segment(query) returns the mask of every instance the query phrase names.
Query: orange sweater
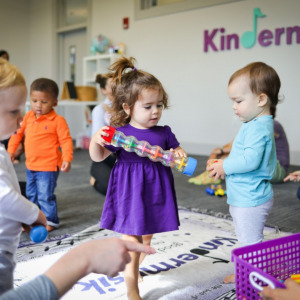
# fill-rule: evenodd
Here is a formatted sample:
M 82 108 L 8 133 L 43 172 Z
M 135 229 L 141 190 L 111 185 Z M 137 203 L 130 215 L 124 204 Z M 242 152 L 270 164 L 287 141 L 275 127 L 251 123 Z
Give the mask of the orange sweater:
M 7 152 L 14 153 L 22 140 L 25 133 L 25 140 L 24 144 L 25 146 L 26 166 L 29 170 L 36 171 L 56 171 L 58 166 L 60 170 L 63 161 L 71 162 L 73 158 L 73 142 L 69 132 L 69 129 L 65 119 L 61 116 L 57 115 L 53 109 L 51 112 L 45 115 L 42 115 L 37 119 L 33 111 L 29 111 L 24 117 L 21 127 L 16 134 L 12 135 L 9 141 Z

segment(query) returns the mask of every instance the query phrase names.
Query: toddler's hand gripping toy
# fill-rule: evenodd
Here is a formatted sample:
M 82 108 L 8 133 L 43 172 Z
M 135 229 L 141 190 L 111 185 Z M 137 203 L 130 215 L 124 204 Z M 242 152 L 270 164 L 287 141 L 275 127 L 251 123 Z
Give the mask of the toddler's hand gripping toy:
M 186 175 L 191 176 L 194 172 L 197 165 L 197 160 L 193 158 L 189 157 L 175 157 L 174 153 L 168 150 L 164 150 L 158 146 L 151 146 L 148 142 L 144 141 L 138 141 L 135 137 L 131 136 L 126 136 L 121 132 L 112 127 L 108 126 L 110 128 L 106 131 L 110 136 L 103 136 L 104 140 L 111 143 L 114 147 L 120 147 L 124 148 L 127 152 L 134 152 L 138 155 L 142 157 L 147 157 L 151 160 L 155 162 L 160 162 L 165 166 L 174 167 L 180 172 Z

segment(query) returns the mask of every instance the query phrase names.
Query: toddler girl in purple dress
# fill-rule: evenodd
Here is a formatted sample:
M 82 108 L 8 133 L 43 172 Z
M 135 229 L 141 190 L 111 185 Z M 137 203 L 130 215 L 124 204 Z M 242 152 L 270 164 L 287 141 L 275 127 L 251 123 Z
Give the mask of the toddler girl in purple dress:
M 100 224 L 104 228 L 122 233 L 124 239 L 147 244 L 151 244 L 152 234 L 157 233 L 178 230 L 179 223 L 178 210 L 173 175 L 170 167 L 165 167 L 159 162 L 154 162 L 146 157 L 141 157 L 133 152 L 128 152 L 123 149 L 108 144 L 102 136 L 108 136 L 105 125 L 92 137 L 89 150 L 92 161 L 102 161 L 112 152 L 116 152 L 117 160 L 112 170 Z M 180 146 L 169 126 L 157 126 L 163 109 L 168 107 L 168 97 L 160 81 L 152 75 L 134 67 L 134 59 L 120 58 L 111 68 L 112 73 L 108 74 L 112 81 L 113 98 L 111 113 L 111 125 L 126 135 L 132 135 L 137 139 L 146 141 L 152 145 L 157 145 L 166 150 L 174 151 L 177 157 L 186 157 L 186 153 Z M 128 299 L 140 299 L 138 286 L 139 266 L 144 257 L 140 257 L 139 253 L 131 252 L 131 262 L 126 267 L 124 274 Z

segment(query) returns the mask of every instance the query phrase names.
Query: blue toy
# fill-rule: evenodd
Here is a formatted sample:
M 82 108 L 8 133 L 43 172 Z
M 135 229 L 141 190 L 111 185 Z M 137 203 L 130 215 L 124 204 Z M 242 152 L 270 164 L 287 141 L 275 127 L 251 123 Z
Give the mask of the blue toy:
M 213 189 L 209 187 L 206 188 L 206 193 L 210 195 L 214 195 L 215 192 L 214 189 Z
M 225 196 L 227 194 L 226 191 L 224 191 L 221 185 L 211 185 L 211 187 L 207 187 L 206 189 L 206 193 L 212 196 L 216 196 L 221 197 Z
M 48 235 L 48 231 L 47 230 L 44 226 L 40 225 L 34 227 L 30 230 L 30 234 L 29 235 L 31 239 L 34 243 L 41 243 L 45 241 Z

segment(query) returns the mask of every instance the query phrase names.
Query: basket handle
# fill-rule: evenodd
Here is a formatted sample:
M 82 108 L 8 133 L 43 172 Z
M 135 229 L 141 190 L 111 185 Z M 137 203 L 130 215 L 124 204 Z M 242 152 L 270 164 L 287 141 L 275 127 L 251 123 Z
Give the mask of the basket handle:
M 264 290 L 263 289 L 263 287 L 259 285 L 254 281 L 254 277 L 258 278 L 259 279 L 268 285 L 273 289 L 275 288 L 275 287 L 274 283 L 270 280 L 264 277 L 260 274 L 254 271 L 250 273 L 249 276 L 250 283 L 251 283 L 253 287 L 260 291 Z

